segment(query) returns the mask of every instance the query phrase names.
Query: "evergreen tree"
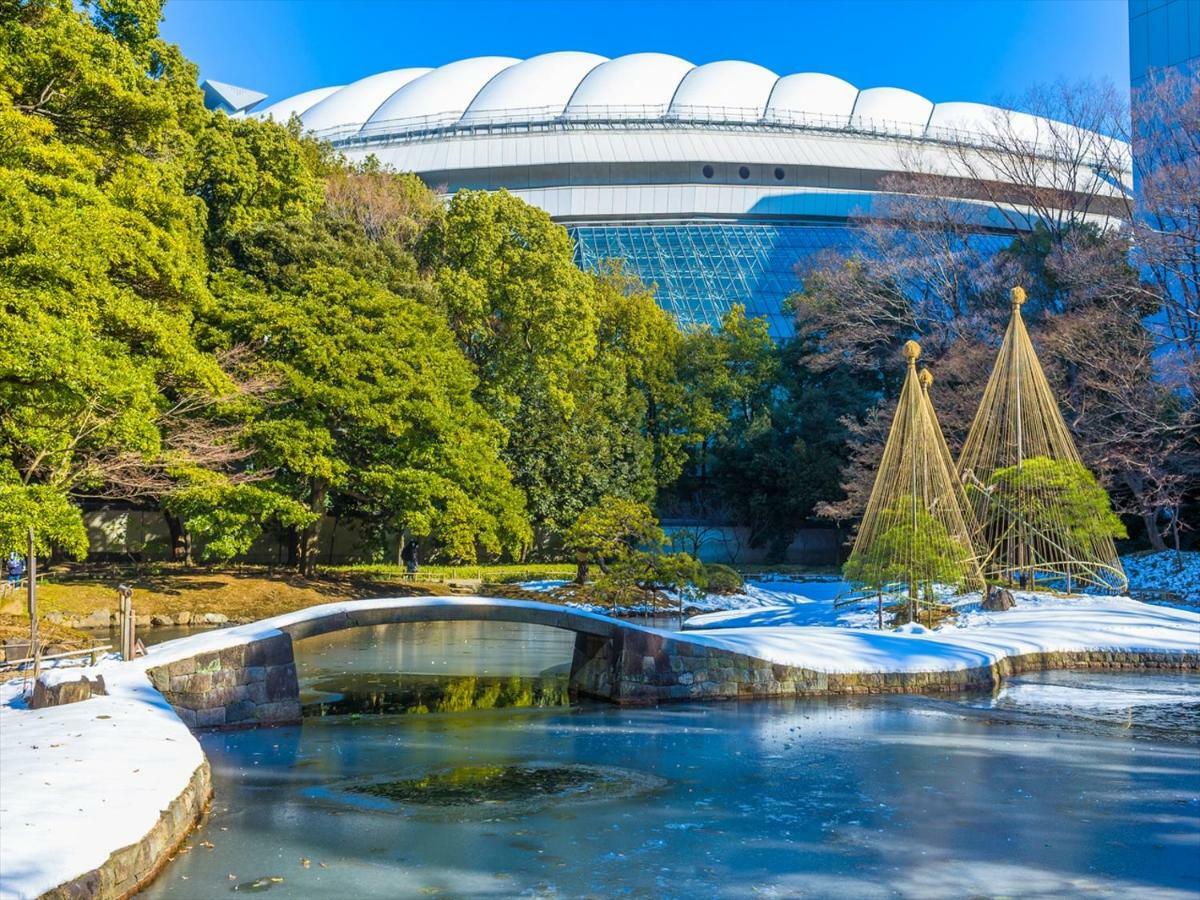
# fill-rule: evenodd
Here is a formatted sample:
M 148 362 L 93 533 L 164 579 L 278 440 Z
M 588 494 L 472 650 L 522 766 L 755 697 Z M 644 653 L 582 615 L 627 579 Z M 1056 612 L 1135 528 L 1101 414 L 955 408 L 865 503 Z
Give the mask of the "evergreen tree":
M 1079 462 L 1038 456 L 1023 460 L 1020 464 L 996 470 L 987 481 L 988 515 L 1024 536 L 1028 571 L 1036 573 L 1040 563 L 1049 563 L 1078 579 L 1102 566 L 1102 561 L 1092 559 L 1094 547 L 1102 541 L 1127 537 L 1126 529 L 1113 510 L 1107 493 L 1087 468 Z M 1049 552 L 1046 560 L 1039 557 L 1044 547 Z

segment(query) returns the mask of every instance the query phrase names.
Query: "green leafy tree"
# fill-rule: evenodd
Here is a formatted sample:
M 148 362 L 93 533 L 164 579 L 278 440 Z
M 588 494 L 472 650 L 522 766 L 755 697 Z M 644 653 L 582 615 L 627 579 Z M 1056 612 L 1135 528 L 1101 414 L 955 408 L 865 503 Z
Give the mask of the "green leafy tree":
M 315 565 L 316 518 L 325 513 L 335 490 L 353 499 L 360 510 L 407 534 L 436 538 L 450 559 L 475 561 L 477 545 L 489 553 L 519 552 L 529 539 L 523 499 L 498 454 L 504 431 L 471 399 L 476 380 L 443 322 L 427 307 L 335 268 L 315 267 L 289 291 L 262 290 L 258 284 L 230 275 L 220 286 L 221 303 L 209 322 L 230 344 L 247 344 L 282 380 L 279 402 L 269 406 L 250 432 L 262 460 L 293 498 L 304 503 L 314 519 L 303 532 L 299 548 L 301 568 L 310 573 Z
M 994 514 L 1015 522 L 1019 540 L 1026 542 L 1028 564 L 1035 569 L 1039 560 L 1054 563 L 1089 562 L 1095 558 L 1094 545 L 1105 539 L 1120 539 L 1128 536 L 1125 527 L 1112 508 L 1108 494 L 1083 463 L 1040 457 L 1027 458 L 1019 465 L 995 470 L 986 484 L 991 496 L 988 509 Z
M 77 556 L 83 556 L 87 548 L 87 535 L 79 511 L 62 492 L 45 485 L 27 485 L 22 482 L 10 465 L 0 460 L 0 558 L 14 552 L 24 555 L 28 552 L 28 530 L 33 529 L 35 552 L 40 555 L 47 554 L 56 548 Z
M 78 529 L 65 529 L 61 516 L 70 499 L 86 497 L 157 497 L 171 487 L 170 464 L 204 456 L 168 443 L 164 417 L 189 405 L 180 398 L 224 395 L 233 387 L 216 358 L 197 347 L 193 335 L 194 318 L 212 301 L 206 286 L 203 206 L 184 189 L 197 131 L 205 118 L 192 67 L 156 35 L 160 3 L 116 0 L 79 4 L 48 2 L 7 3 L 0 21 L 0 281 L 0 458 L 38 508 L 48 513 L 37 529 L 61 537 L 60 550 L 82 552 Z
M 544 212 L 502 191 L 495 193 L 459 191 L 450 203 L 444 218 L 432 221 L 422 241 L 423 263 L 434 272 L 438 291 L 435 305 L 446 316 L 461 348 L 479 371 L 478 401 L 507 431 L 504 455 L 529 501 L 530 512 L 543 537 L 565 530 L 582 511 L 608 494 L 651 503 L 658 488 L 679 476 L 688 431 L 678 375 L 682 343 L 677 327 L 646 290 L 616 268 L 600 275 L 582 272 L 575 265 L 569 235 Z
M 219 474 L 204 470 L 190 472 L 162 501 L 163 510 L 187 525 L 186 540 L 187 557 L 191 555 L 193 540 L 199 545 L 199 554 L 202 559 L 224 562 L 247 552 L 268 523 L 279 523 L 286 527 L 301 528 L 315 522 L 315 515 L 302 504 L 273 489 L 271 484 L 237 483 Z
M 665 542 L 665 536 L 648 504 L 610 496 L 602 499 L 600 503 L 584 511 L 564 534 L 564 547 L 576 557 L 578 565 L 577 583 L 583 584 L 587 579 L 590 564 L 595 563 L 606 573 L 613 563 L 629 556 L 642 547 L 660 548 Z
M 914 620 L 920 590 L 924 588 L 926 602 L 933 602 L 936 585 L 962 586 L 973 551 L 948 532 L 945 526 L 910 494 L 901 497 L 881 514 L 879 537 L 861 552 L 855 551 L 843 566 L 843 574 L 847 581 L 867 587 L 881 593 L 897 585 L 904 585 L 908 592 L 909 622 Z
M 603 499 L 601 503 L 584 511 L 563 537 L 565 548 L 575 555 L 578 565 L 576 584 L 582 587 L 587 583 L 591 564 L 596 564 L 602 572 L 586 589 L 586 596 L 608 603 L 612 607 L 634 605 L 648 600 L 665 590 L 678 594 L 681 610 L 685 599 L 702 594 L 708 580 L 704 566 L 687 553 L 662 553 L 666 538 L 650 508 L 645 504 L 611 496 Z

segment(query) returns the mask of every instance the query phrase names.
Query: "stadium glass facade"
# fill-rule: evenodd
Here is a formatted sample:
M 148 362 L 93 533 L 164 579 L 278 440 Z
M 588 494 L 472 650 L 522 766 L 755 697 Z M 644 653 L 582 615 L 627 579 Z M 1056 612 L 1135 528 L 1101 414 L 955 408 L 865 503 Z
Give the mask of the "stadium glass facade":
M 802 288 L 801 271 L 827 250 L 850 251 L 857 244 L 859 232 L 852 224 L 792 224 L 685 222 L 668 224 L 627 223 L 569 227 L 576 246 L 576 261 L 581 267 L 599 271 L 610 260 L 621 260 L 625 271 L 636 275 L 655 291 L 656 299 L 686 329 L 708 325 L 716 328 L 734 303 L 744 305 L 749 316 L 766 318 L 772 336 L 779 340 L 793 334 L 792 319 L 784 307 L 787 298 Z M 992 254 L 1011 242 L 1011 236 L 979 233 L 971 242 L 974 250 Z
M 655 289 L 657 300 L 685 329 L 708 325 L 716 327 L 734 304 L 743 304 L 749 316 L 766 318 L 773 337 L 786 337 L 793 330 L 783 302 L 802 285 L 796 268 L 824 250 L 849 248 L 856 239 L 852 226 L 750 223 L 693 222 L 669 224 L 629 223 L 571 227 L 579 266 L 598 270 L 608 259 L 622 260 L 625 270 Z

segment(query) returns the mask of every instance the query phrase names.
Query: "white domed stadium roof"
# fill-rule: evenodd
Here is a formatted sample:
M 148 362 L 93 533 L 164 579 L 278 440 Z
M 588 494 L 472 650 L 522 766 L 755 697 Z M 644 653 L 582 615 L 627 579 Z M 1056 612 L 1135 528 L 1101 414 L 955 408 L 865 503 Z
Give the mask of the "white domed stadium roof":
M 482 88 L 500 72 L 520 62 L 516 58 L 488 56 L 462 60 L 439 67 L 410 82 L 386 99 L 365 121 L 370 124 L 437 117 L 452 121 L 458 121 Z
M 304 128 L 354 157 L 373 154 L 389 166 L 429 176 L 435 184 L 497 186 L 534 191 L 550 188 L 542 180 L 621 178 L 618 172 L 547 170 L 536 176 L 513 167 L 682 163 L 699 165 L 703 185 L 733 184 L 746 191 L 763 180 L 774 192 L 814 188 L 853 192 L 878 181 L 878 173 L 903 171 L 913 160 L 904 148 L 921 141 L 921 172 L 976 178 L 991 165 L 985 161 L 964 173 L 954 155 L 967 146 L 985 155 L 995 150 L 995 126 L 1043 154 L 1057 157 L 1072 143 L 1095 149 L 1098 172 L 1119 142 L 1037 117 L 976 103 L 938 103 L 899 87 L 858 87 L 832 75 L 810 72 L 782 75 L 747 61 L 719 61 L 698 65 L 671 55 L 645 51 L 612 59 L 592 53 L 567 51 L 542 54 L 523 60 L 499 56 L 468 58 L 433 68 L 405 67 L 362 78 L 348 85 L 311 90 L 258 108 L 249 104 L 233 114 L 285 121 L 298 114 Z M 630 179 L 689 180 L 699 175 L 629 170 Z M 1127 190 L 1128 164 L 1116 175 Z M 982 177 L 1005 178 L 1001 170 Z
M 258 118 L 270 118 L 285 124 L 293 115 L 301 115 L 308 110 L 325 99 L 342 90 L 342 85 L 311 90 L 273 102 L 261 109 L 256 109 L 249 114 Z
M 833 124 L 844 126 L 848 124 L 859 92 L 857 87 L 835 76 L 819 73 L 799 73 L 779 78 L 773 88 L 767 108 L 767 117 L 784 121 L 808 121 L 819 122 L 828 121 Z
M 304 127 L 309 130 L 317 132 L 366 122 L 379 106 L 398 90 L 410 82 L 432 70 L 428 68 L 405 68 L 372 75 L 354 82 L 336 91 L 300 114 Z
M 470 103 L 462 117 L 462 122 L 501 120 L 518 111 L 530 111 L 552 115 L 560 115 L 580 82 L 596 67 L 608 61 L 605 57 L 588 53 L 566 51 L 539 55 L 502 70 L 484 86 Z
M 345 86 L 316 89 L 277 101 L 246 114 L 283 121 L 297 113 L 308 130 L 335 141 L 403 140 L 406 133 L 427 135 L 431 128 L 451 130 L 530 123 L 661 119 L 664 124 L 686 122 L 829 128 L 902 137 L 932 137 L 950 129 L 980 131 L 1001 111 L 975 103 L 936 104 L 920 95 L 895 87 L 859 88 L 835 76 L 810 72 L 781 75 L 749 61 L 717 61 L 698 66 L 673 55 L 645 52 L 610 59 L 591 53 L 563 50 L 521 60 L 497 56 L 468 58 L 434 68 L 402 68 L 364 78 Z M 1027 127 L 1037 119 L 1025 116 Z
M 683 116 L 699 110 L 713 110 L 718 117 L 753 121 L 762 118 L 772 89 L 780 77 L 773 72 L 756 64 L 740 61 L 721 61 L 698 66 L 687 73 L 680 82 L 669 111 Z
M 616 117 L 665 114 L 684 76 L 696 66 L 690 62 L 667 54 L 651 53 L 638 53 L 620 57 L 598 65 L 579 83 L 564 111 L 567 116 L 584 116 L 603 110 L 611 110 Z

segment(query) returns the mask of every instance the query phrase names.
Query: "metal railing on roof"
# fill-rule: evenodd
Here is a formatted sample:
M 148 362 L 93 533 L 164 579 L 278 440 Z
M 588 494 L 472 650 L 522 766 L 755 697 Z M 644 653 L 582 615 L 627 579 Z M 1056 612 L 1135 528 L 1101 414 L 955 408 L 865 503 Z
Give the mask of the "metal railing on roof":
M 563 109 L 556 105 L 469 112 L 447 111 L 427 115 L 345 125 L 314 131 L 313 135 L 343 149 L 393 143 L 411 143 L 444 138 L 510 132 L 550 132 L 580 129 L 595 130 L 639 128 L 651 130 L 699 127 L 735 130 L 806 132 L 840 135 L 865 135 L 987 149 L 996 147 L 996 135 L 970 129 L 854 115 L 838 115 L 761 109 L 757 107 L 699 106 L 668 107 L 661 105 L 593 105 Z M 1111 159 L 1096 159 L 1096 166 L 1110 167 Z

